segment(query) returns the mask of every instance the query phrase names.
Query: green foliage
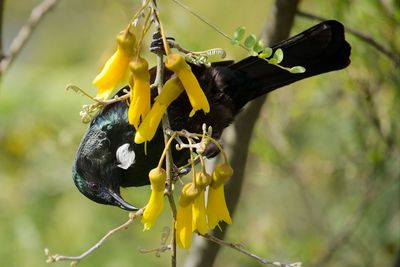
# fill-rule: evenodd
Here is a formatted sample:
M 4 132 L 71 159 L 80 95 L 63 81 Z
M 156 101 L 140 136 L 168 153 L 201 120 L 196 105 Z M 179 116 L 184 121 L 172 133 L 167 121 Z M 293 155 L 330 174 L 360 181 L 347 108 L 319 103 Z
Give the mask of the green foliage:
M 248 35 L 245 39 L 243 43 L 245 47 L 252 50 L 254 46 L 257 42 L 256 36 L 253 34 L 249 34 L 251 35 Z
M 240 45 L 248 51 L 250 55 L 254 56 L 258 56 L 259 58 L 264 60 L 271 64 L 288 71 L 294 74 L 299 73 L 303 73 L 307 70 L 304 67 L 300 66 L 289 67 L 285 67 L 280 64 L 282 61 L 284 56 L 283 52 L 280 48 L 275 51 L 271 50 L 273 49 L 265 46 L 264 42 L 256 37 L 255 34 L 249 34 L 244 40 L 242 44 L 240 42 L 244 37 L 246 33 L 246 28 L 243 26 L 239 26 L 235 31 L 233 35 L 231 43 L 234 45 Z
M 246 28 L 243 26 L 241 26 L 237 28 L 234 33 L 232 40 L 232 44 L 237 44 L 242 40 L 245 35 Z

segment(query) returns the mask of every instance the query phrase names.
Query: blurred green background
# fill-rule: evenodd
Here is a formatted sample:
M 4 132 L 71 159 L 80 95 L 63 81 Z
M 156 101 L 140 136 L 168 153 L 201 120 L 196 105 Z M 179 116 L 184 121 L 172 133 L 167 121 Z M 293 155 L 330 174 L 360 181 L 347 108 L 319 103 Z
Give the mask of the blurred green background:
M 346 35 L 352 46 L 352 64 L 345 70 L 310 79 L 271 93 L 258 124 L 251 148 L 250 163 L 239 206 L 228 234 L 227 240 L 241 243 L 248 249 L 263 257 L 289 262 L 300 261 L 306 266 L 314 266 L 320 261 L 327 267 L 360 266 L 392 266 L 400 247 L 400 154 L 399 150 L 400 110 L 400 72 L 389 59 L 351 35 Z M 125 0 L 64 0 L 46 17 L 0 83 L 0 266 L 46 266 L 43 248 L 48 247 L 52 253 L 78 255 L 96 242 L 106 232 L 126 220 L 128 214 L 116 208 L 95 204 L 80 194 L 72 182 L 71 168 L 75 153 L 86 127 L 80 121 L 79 114 L 82 104 L 89 103 L 88 99 L 63 89 L 71 82 L 95 94 L 91 82 L 101 65 L 114 49 L 115 36 L 125 25 L 141 1 Z M 400 51 L 400 10 L 395 1 L 303 0 L 299 8 L 327 18 L 334 18 L 373 37 L 395 51 Z M 169 213 L 166 209 L 154 230 L 143 232 L 141 223 L 134 223 L 129 230 L 114 237 L 84 262 L 81 266 L 169 266 L 169 252 L 158 258 L 151 254 L 141 254 L 138 250 L 158 247 L 163 227 L 169 225 Z M 171 1 L 159 1 L 160 12 L 168 34 L 175 37 L 181 45 L 192 50 L 202 50 L 213 47 L 225 47 L 230 59 L 239 59 L 246 54 L 242 49 L 231 46 L 227 40 Z M 233 1 L 205 1 L 185 0 L 187 5 L 227 33 L 232 33 L 239 25 L 245 25 L 249 32 L 259 33 L 270 14 L 271 0 Z M 6 48 L 39 0 L 6 1 L 3 22 L 3 41 Z M 215 266 L 260 266 L 256 261 L 224 247 Z M 149 192 L 149 187 L 124 190 L 124 196 L 137 205 L 145 205 Z M 314 25 L 312 21 L 297 16 L 292 35 Z M 179 249 L 178 257 L 180 262 L 189 252 Z M 154 56 L 144 51 L 144 55 L 154 63 Z M 70 266 L 64 262 L 55 266 Z

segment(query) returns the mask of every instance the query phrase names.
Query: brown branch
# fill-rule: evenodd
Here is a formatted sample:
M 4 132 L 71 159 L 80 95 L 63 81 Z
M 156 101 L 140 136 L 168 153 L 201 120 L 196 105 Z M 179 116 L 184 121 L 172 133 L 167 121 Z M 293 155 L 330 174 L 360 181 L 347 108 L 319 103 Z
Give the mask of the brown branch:
M 19 54 L 24 46 L 25 46 L 27 42 L 38 25 L 43 19 L 45 15 L 51 11 L 53 7 L 57 4 L 58 0 L 43 0 L 40 4 L 33 8 L 30 16 L 24 25 L 22 26 L 17 35 L 13 40 L 10 45 L 9 50 L 0 61 L 0 76 L 1 78 Z
M 260 257 L 255 254 L 244 249 L 242 245 L 225 241 L 218 238 L 214 236 L 207 234 L 204 235 L 202 235 L 202 237 L 219 245 L 220 246 L 224 246 L 229 247 L 238 251 L 250 257 L 255 259 L 261 263 L 266 265 L 270 265 L 280 267 L 300 267 L 303 265 L 299 262 L 287 264 L 277 261 L 273 261 Z
M 119 226 L 111 230 L 93 246 L 79 256 L 69 256 L 59 255 L 57 254 L 51 255 L 48 249 L 46 247 L 45 252 L 45 253 L 47 257 L 46 263 L 51 263 L 61 261 L 69 261 L 71 262 L 71 266 L 76 266 L 79 262 L 83 260 L 89 255 L 102 246 L 104 242 L 108 240 L 111 236 L 120 231 L 128 229 L 129 225 L 137 218 L 141 216 L 142 216 L 144 209 L 140 209 L 140 210 L 134 213 L 129 213 L 129 218 L 126 222 Z
M 349 33 L 353 35 L 374 48 L 379 52 L 383 54 L 389 58 L 390 60 L 394 62 L 396 66 L 400 66 L 400 56 L 397 52 L 393 51 L 392 51 L 377 41 L 372 37 L 364 33 L 354 29 L 345 26 L 345 30 Z M 310 19 L 321 21 L 327 20 L 327 19 L 307 12 L 298 10 L 297 13 L 299 16 Z

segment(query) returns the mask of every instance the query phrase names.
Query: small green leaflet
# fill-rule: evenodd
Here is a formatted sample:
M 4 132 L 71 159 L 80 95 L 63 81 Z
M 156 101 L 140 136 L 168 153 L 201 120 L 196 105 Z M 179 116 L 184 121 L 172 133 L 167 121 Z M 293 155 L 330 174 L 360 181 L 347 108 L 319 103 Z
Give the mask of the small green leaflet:
M 243 38 L 245 34 L 246 30 L 247 29 L 243 26 L 241 26 L 237 28 L 234 33 L 233 38 L 231 42 L 233 44 L 238 44 Z

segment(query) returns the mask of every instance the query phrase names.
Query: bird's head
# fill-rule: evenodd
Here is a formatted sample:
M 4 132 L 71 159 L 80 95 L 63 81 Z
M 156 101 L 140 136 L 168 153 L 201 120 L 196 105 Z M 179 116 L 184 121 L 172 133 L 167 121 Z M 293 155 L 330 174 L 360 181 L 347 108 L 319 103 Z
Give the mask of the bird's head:
M 77 170 L 76 165 L 73 171 L 73 179 L 75 184 L 81 193 L 87 197 L 91 200 L 101 204 L 117 206 L 125 210 L 132 211 L 137 211 L 138 209 L 130 204 L 121 197 L 120 192 L 120 187 L 116 179 L 99 179 L 99 176 L 95 177 L 92 176 L 88 173 L 83 171 Z

